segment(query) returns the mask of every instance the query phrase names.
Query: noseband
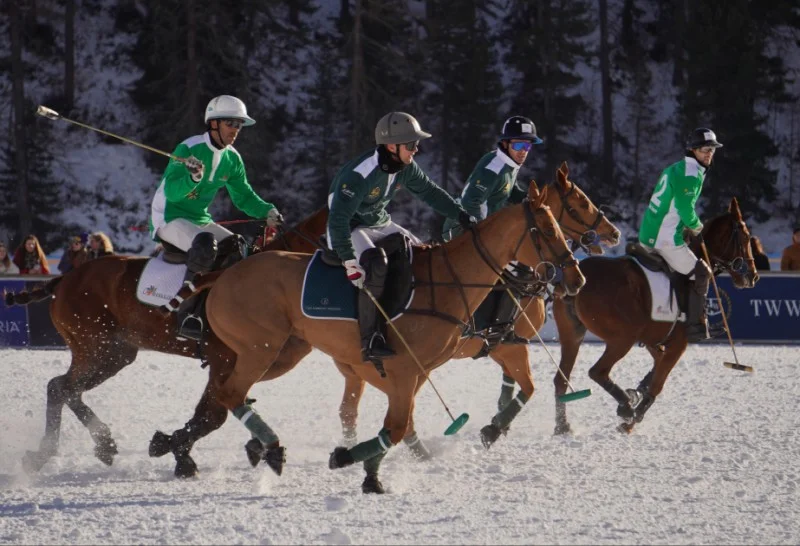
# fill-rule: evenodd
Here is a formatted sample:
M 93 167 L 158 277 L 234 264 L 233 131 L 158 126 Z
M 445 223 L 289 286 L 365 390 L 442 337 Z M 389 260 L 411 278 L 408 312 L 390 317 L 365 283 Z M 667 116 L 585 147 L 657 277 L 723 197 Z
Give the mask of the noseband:
M 596 230 L 605 217 L 604 211 L 598 209 L 596 219 L 590 224 L 584 221 L 572 205 L 568 201 L 569 196 L 575 191 L 576 187 L 573 182 L 568 181 L 570 185 L 570 189 L 563 194 L 561 188 L 557 183 L 553 185 L 560 199 L 562 207 L 557 222 L 563 231 L 571 235 L 572 243 L 571 250 L 574 251 L 578 248 L 581 248 L 588 253 L 587 247 L 597 243 L 598 237 Z M 561 220 L 565 212 L 569 217 L 586 230 L 583 232 L 570 228 L 564 226 Z

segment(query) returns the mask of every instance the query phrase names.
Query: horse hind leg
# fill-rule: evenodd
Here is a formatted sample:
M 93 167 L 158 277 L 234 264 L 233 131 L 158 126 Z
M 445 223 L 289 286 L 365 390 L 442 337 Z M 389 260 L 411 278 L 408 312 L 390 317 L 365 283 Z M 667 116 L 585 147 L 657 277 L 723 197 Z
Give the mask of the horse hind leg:
M 358 443 L 357 438 L 357 429 L 358 407 L 364 391 L 365 383 L 353 370 L 351 366 L 335 360 L 333 361 L 345 380 L 344 390 L 339 408 L 339 416 L 342 429 L 343 441 L 343 445 L 349 448 L 354 446 Z

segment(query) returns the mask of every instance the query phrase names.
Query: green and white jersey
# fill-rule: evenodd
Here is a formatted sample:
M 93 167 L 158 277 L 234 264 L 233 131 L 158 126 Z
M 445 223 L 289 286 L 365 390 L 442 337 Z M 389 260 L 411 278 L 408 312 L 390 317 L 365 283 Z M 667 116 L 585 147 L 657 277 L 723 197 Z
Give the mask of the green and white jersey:
M 478 220 L 482 220 L 507 205 L 521 202 L 526 196 L 528 192 L 515 185 L 520 166 L 499 148 L 486 154 L 479 160 L 469 177 L 460 197 L 460 203 L 467 212 Z M 449 220 L 444 223 L 443 230 L 443 236 L 446 241 L 464 231 L 456 220 Z
M 176 157 L 186 158 L 193 156 L 203 162 L 205 168 L 203 179 L 195 184 L 183 163 L 175 160 L 170 160 L 154 196 L 151 207 L 150 228 L 151 237 L 157 240 L 156 230 L 173 220 L 181 218 L 198 225 L 204 225 L 214 221 L 207 210 L 219 189 L 225 186 L 235 207 L 254 218 L 266 218 L 273 205 L 261 199 L 253 190 L 248 182 L 242 158 L 231 145 L 219 150 L 212 142 L 208 132 L 188 138 L 178 145 L 173 153 Z
M 671 165 L 663 171 L 655 188 L 642 222 L 639 233 L 639 240 L 643 245 L 653 248 L 671 248 L 684 246 L 683 231 L 687 227 L 693 230 L 701 228 L 702 224 L 694 209 L 702 189 L 706 169 L 692 157 L 687 157 Z
M 386 208 L 399 188 L 404 187 L 416 197 L 433 207 L 438 213 L 451 218 L 457 218 L 461 207 L 447 192 L 437 185 L 413 162 L 396 173 L 388 173 L 379 168 L 378 151 L 374 149 L 364 153 L 344 165 L 335 176 L 332 182 L 328 199 L 329 207 L 328 231 L 329 243 L 341 260 L 355 259 L 351 236 L 352 230 L 359 226 L 378 227 L 385 225 L 391 220 Z

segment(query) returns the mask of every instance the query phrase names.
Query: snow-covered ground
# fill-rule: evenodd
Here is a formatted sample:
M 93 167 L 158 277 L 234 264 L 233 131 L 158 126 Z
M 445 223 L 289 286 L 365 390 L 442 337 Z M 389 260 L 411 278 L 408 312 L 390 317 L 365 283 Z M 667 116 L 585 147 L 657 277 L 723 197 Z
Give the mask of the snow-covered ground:
M 117 376 L 83 397 L 110 426 L 121 451 L 110 468 L 93 457 L 90 435 L 65 408 L 60 454 L 34 476 L 25 475 L 19 462 L 26 449 L 36 449 L 43 430 L 47 380 L 68 369 L 69 351 L 0 350 L 0 543 L 7 544 L 575 544 L 797 544 L 800 540 L 800 441 L 798 401 L 800 393 L 800 347 L 737 346 L 738 359 L 757 368 L 754 374 L 730 371 L 721 364 L 732 357 L 730 346 L 691 346 L 643 423 L 629 436 L 616 432 L 615 402 L 588 379 L 586 371 L 600 355 L 602 345 L 585 345 L 573 378 L 576 389 L 592 387 L 594 395 L 568 404 L 574 433 L 566 437 L 553 437 L 553 368 L 541 348 L 531 348 L 539 390 L 504 436 L 487 452 L 477 434 L 492 416 L 500 386 L 500 369 L 488 359 L 454 361 L 434 372 L 432 378 L 453 413 L 469 412 L 471 419 L 457 436 L 442 436 L 450 419 L 429 385 L 420 391 L 416 412 L 417 430 L 435 454 L 433 462 L 414 462 L 402 444 L 389 452 L 381 471 L 387 495 L 362 495 L 360 465 L 334 471 L 327 469 L 328 455 L 340 438 L 337 410 L 343 382 L 328 356 L 315 352 L 285 377 L 253 387 L 257 407 L 289 449 L 282 478 L 265 467 L 250 468 L 242 446 L 250 436 L 240 423 L 230 418 L 219 431 L 198 443 L 193 453 L 202 473 L 195 480 L 174 479 L 172 458 L 149 459 L 147 445 L 156 428 L 170 432 L 188 420 L 207 376 L 194 360 L 148 352 Z M 386 399 L 368 387 L 361 408 L 360 439 L 373 436 L 381 426 Z M 636 347 L 612 374 L 623 387 L 633 387 L 649 368 L 647 353 Z

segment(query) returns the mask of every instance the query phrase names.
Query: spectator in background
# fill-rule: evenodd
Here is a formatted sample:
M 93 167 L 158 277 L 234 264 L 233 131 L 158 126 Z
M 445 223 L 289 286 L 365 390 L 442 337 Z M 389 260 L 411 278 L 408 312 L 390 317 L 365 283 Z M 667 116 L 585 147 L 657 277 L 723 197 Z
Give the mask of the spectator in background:
M 79 236 L 71 237 L 67 248 L 64 252 L 57 269 L 63 274 L 65 274 L 75 268 L 87 261 L 88 257 L 88 252 L 85 246 L 87 240 Z
M 19 274 L 19 269 L 16 264 L 13 263 L 10 257 L 8 252 L 8 248 L 5 243 L 0 243 L 0 275 L 4 274 L 8 275 Z
M 753 256 L 756 268 L 759 271 L 770 271 L 770 266 L 769 259 L 765 252 L 760 238 L 756 236 L 751 236 L 750 243 Z
M 13 261 L 19 269 L 20 274 L 50 274 L 50 272 L 46 256 L 36 236 L 32 234 L 29 234 L 15 252 Z
M 114 254 L 114 249 L 109 237 L 104 232 L 95 232 L 89 236 L 88 260 L 96 259 L 100 257 Z
M 781 271 L 800 271 L 800 225 L 798 225 L 793 228 L 792 244 L 784 249 L 781 260 Z

